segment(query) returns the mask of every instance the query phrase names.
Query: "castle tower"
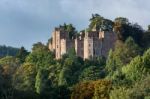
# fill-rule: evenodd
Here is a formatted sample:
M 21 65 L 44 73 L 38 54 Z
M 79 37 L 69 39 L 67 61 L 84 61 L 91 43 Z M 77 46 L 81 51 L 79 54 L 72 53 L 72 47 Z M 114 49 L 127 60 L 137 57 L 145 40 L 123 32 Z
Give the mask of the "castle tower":
M 84 56 L 84 37 L 83 39 L 84 34 L 83 33 L 79 33 L 81 34 L 77 37 L 76 36 L 75 43 L 75 49 L 77 56 L 81 57 L 82 59 Z
M 88 59 L 90 58 L 102 56 L 107 57 L 109 50 L 114 48 L 115 40 L 116 42 L 117 38 L 116 34 L 112 31 L 96 31 L 94 30 L 90 32 L 86 32 L 82 33 L 79 35 L 74 39 L 69 38 L 69 33 L 66 32 L 63 27 L 59 27 L 61 28 L 55 28 L 55 30 L 52 35 L 52 39 L 50 43 L 49 44 L 49 49 L 55 53 L 55 57 L 56 59 L 60 59 L 64 54 L 68 53 L 71 48 L 75 48 L 75 49 L 77 56 L 78 56 L 84 59 Z
M 55 54 L 55 58 L 58 59 L 59 59 L 63 56 L 62 55 L 66 54 L 69 50 L 70 48 L 74 47 L 74 41 L 73 40 L 69 38 L 69 34 L 65 31 L 63 27 L 59 27 L 61 28 L 55 28 L 55 30 L 52 35 L 52 41 L 49 45 L 49 48 L 52 52 L 53 50 Z
M 84 59 L 88 59 L 93 57 L 93 38 L 90 32 L 85 32 L 84 43 Z
M 117 39 L 117 37 L 116 33 L 115 33 L 112 31 L 103 31 L 99 32 L 99 37 L 101 40 L 101 56 L 107 57 L 110 49 L 114 49 L 115 43 Z

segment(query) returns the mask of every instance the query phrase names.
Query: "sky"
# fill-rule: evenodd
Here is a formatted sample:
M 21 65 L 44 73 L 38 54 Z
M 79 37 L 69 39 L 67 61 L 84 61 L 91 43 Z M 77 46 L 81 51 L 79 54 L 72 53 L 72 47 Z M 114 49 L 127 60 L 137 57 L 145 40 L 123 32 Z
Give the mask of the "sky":
M 39 42 L 46 43 L 51 36 L 51 32 L 55 29 L 54 28 L 64 23 L 72 23 L 77 29 L 78 30 L 85 29 L 89 24 L 89 18 L 90 20 L 92 14 L 97 13 L 106 18 L 113 20 L 117 17 L 124 17 L 128 18 L 131 22 L 136 23 L 136 22 L 140 25 L 145 29 L 147 29 L 147 25 L 149 25 L 150 23 L 150 0 L 0 0 L 0 45 L 4 45 L 4 44 L 8 46 L 19 47 L 24 46 L 26 49 L 31 50 L 33 44 Z

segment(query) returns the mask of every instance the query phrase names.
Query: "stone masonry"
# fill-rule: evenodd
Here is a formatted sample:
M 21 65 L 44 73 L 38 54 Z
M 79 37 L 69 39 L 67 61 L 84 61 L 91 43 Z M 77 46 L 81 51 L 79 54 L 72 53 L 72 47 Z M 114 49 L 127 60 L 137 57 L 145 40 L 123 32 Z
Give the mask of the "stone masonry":
M 69 34 L 61 27 L 62 28 L 55 28 L 54 32 L 52 34 L 52 40 L 49 44 L 49 49 L 55 53 L 55 57 L 56 59 L 60 59 L 62 56 L 63 55 L 67 53 L 71 48 L 75 48 L 76 54 L 78 56 L 84 59 L 88 59 L 90 58 L 102 56 L 107 57 L 109 50 L 114 48 L 114 44 L 117 38 L 115 33 L 112 31 L 99 31 L 93 30 L 90 32 L 82 32 L 77 36 L 74 38 L 69 38 Z

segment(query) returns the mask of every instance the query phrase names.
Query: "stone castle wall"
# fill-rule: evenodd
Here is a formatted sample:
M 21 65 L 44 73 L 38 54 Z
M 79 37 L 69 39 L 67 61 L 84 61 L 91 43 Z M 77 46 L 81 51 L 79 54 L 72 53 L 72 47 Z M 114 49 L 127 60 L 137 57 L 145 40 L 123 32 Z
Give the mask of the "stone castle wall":
M 74 39 L 70 39 L 68 33 L 61 29 L 58 28 L 57 27 L 53 33 L 52 37 L 52 41 L 49 45 L 49 48 L 50 50 L 55 52 L 56 59 L 60 59 L 62 56 L 63 55 L 67 53 L 71 48 L 75 48 L 75 49 L 77 56 L 81 57 L 85 59 L 89 59 L 90 58 L 102 56 L 107 57 L 108 53 L 111 48 L 113 49 L 115 41 L 116 41 L 116 35 L 115 33 L 111 31 L 112 32 L 104 31 L 99 31 L 85 32 L 85 33 L 84 37 L 82 34 Z

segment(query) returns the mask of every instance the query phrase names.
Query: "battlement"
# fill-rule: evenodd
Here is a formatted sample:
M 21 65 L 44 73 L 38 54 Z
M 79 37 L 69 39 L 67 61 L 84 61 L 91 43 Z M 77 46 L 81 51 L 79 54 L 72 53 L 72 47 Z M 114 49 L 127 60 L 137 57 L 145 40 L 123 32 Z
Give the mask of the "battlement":
M 69 33 L 66 32 L 63 27 L 59 27 L 61 28 L 55 28 L 55 29 L 52 36 L 52 41 L 53 42 L 49 43 L 49 49 L 55 53 L 55 55 L 56 59 L 60 59 L 62 56 L 62 55 L 67 53 L 71 48 L 75 48 L 75 49 L 77 56 L 78 56 L 85 59 L 89 59 L 89 58 L 102 56 L 107 57 L 108 53 L 110 49 L 113 49 L 115 43 L 117 38 L 115 33 L 112 31 L 94 31 L 94 30 L 90 32 L 82 32 L 76 35 L 77 36 L 73 39 L 70 39 L 69 37 Z

